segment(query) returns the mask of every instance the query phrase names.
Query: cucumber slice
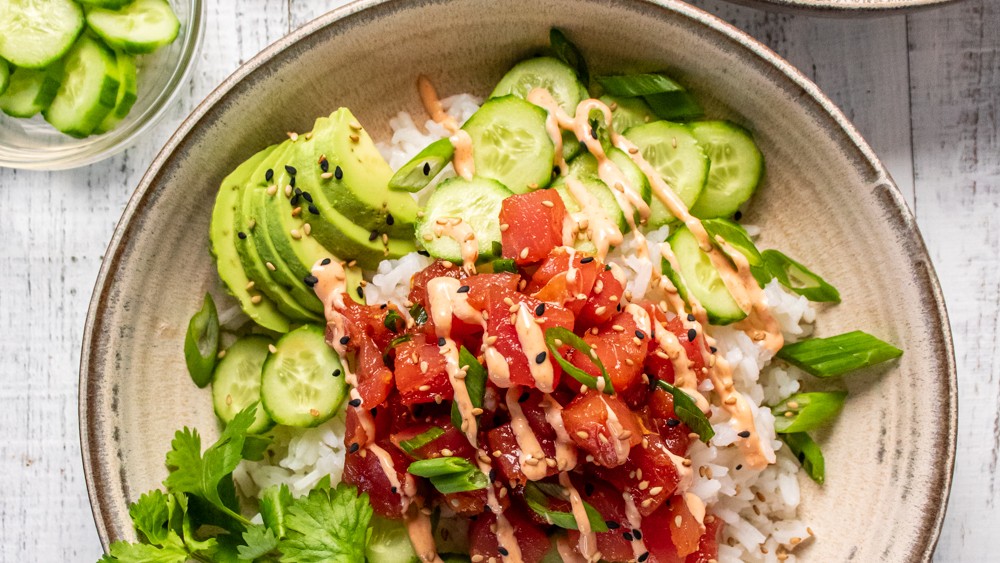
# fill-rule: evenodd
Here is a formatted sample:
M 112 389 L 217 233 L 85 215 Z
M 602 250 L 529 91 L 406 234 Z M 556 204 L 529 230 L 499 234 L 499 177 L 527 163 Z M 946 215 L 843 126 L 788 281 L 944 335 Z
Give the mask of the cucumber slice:
M 44 118 L 58 130 L 71 136 L 81 138 L 90 135 L 115 107 L 120 84 L 118 63 L 113 52 L 99 41 L 83 34 L 65 58 L 65 69 L 62 83 L 50 106 L 43 111 Z
M 86 19 L 88 26 L 111 46 L 131 54 L 151 53 L 160 47 L 171 43 L 179 34 L 180 22 L 168 3 L 164 0 L 136 0 L 120 9 L 92 8 L 87 10 Z
M 104 8 L 114 10 L 118 10 L 132 3 L 134 0 L 77 0 L 77 2 L 85 6 L 100 8 Z
M 137 99 L 137 69 L 134 57 L 123 52 L 116 52 L 116 60 L 119 71 L 120 83 L 115 108 L 94 131 L 98 133 L 104 133 L 113 129 L 127 116 Z
M 520 62 L 508 71 L 499 82 L 489 97 L 493 99 L 511 94 L 525 100 L 530 91 L 536 88 L 545 88 L 550 92 L 561 108 L 571 116 L 575 114 L 577 106 L 587 95 L 586 88 L 580 82 L 575 71 L 563 62 L 551 57 L 539 57 Z
M 568 162 L 576 157 L 583 151 L 584 145 L 579 142 L 575 134 L 571 131 L 563 130 L 561 135 L 562 137 L 562 155 L 564 161 Z
M 0 57 L 0 96 L 4 93 L 9 85 L 10 73 L 10 69 L 8 63 Z
M 241 411 L 254 403 L 258 403 L 254 421 L 247 431 L 252 434 L 259 434 L 271 428 L 274 424 L 263 407 L 259 405 L 261 398 L 260 393 L 263 365 L 268 356 L 271 340 L 262 336 L 249 336 L 238 339 L 227 351 L 225 355 L 216 366 L 213 377 L 212 394 L 215 413 L 223 423 L 228 423 Z
M 498 181 L 477 177 L 470 180 L 451 178 L 438 185 L 427 202 L 423 217 L 417 227 L 417 239 L 433 257 L 462 264 L 463 258 L 459 242 L 447 235 L 440 235 L 435 231 L 441 227 L 436 221 L 459 218 L 471 227 L 477 239 L 480 260 L 488 260 L 500 256 L 501 233 L 498 219 L 502 201 L 513 193 Z
M 0 109 L 5 113 L 14 117 L 27 118 L 32 117 L 49 106 L 59 90 L 62 78 L 62 65 L 58 63 L 46 69 L 15 68 L 11 75 L 7 89 L 0 97 Z
M 609 160 L 619 167 L 631 186 L 638 191 L 642 198 L 647 204 L 651 202 L 651 187 L 648 180 L 641 170 L 625 152 L 613 146 L 607 153 Z M 589 153 L 584 153 L 571 162 L 569 168 L 569 174 L 579 178 L 589 177 L 600 180 L 597 159 Z M 635 217 L 637 225 L 640 217 Z
M 26 68 L 42 68 L 50 65 L 59 59 L 73 46 L 83 27 L 84 22 L 83 11 L 80 6 L 71 0 L 3 0 L 0 4 L 0 56 L 16 66 Z
M 329 420 L 339 410 L 349 389 L 342 374 L 343 367 L 337 353 L 326 344 L 324 328 L 312 325 L 304 325 L 283 336 L 275 346 L 276 352 L 270 355 L 264 365 L 261 382 L 262 403 L 272 419 L 283 425 L 299 427 L 312 427 Z
M 603 95 L 600 100 L 612 108 L 612 123 L 615 131 L 621 133 L 633 127 L 645 124 L 657 120 L 657 118 L 647 103 L 640 98 L 632 98 Z
M 418 563 L 422 560 L 416 553 L 409 538 L 409 534 L 405 525 L 402 520 L 394 520 L 375 515 L 372 519 L 372 534 L 366 548 L 366 560 L 370 563 Z
M 746 317 L 747 313 L 741 309 L 732 296 L 708 254 L 701 249 L 696 238 L 687 227 L 682 227 L 671 234 L 667 241 L 676 258 L 679 271 L 673 270 L 664 258 L 662 265 L 663 270 L 677 288 L 682 298 L 689 300 L 692 296 L 697 299 L 707 312 L 710 324 L 724 325 L 739 321 Z
M 710 164 L 707 182 L 704 190 L 691 210 L 692 214 L 700 218 L 713 218 L 730 216 L 753 195 L 763 175 L 764 169 L 764 160 L 750 133 L 740 126 L 724 121 L 706 121 L 689 124 L 692 133 L 709 158 Z
M 498 181 L 515 193 L 524 193 L 534 188 L 547 186 L 551 181 L 554 158 L 554 147 L 546 128 L 546 110 L 514 96 L 506 96 L 487 100 L 462 128 L 471 136 L 476 175 Z
M 629 129 L 624 135 L 637 145 L 645 159 L 656 169 L 660 176 L 680 198 L 688 208 L 694 205 L 701 193 L 708 177 L 709 160 L 688 127 L 683 124 L 661 121 L 657 121 Z M 651 213 L 648 223 L 649 228 L 656 228 L 675 220 L 673 216 L 659 198 L 653 197 L 651 203 Z

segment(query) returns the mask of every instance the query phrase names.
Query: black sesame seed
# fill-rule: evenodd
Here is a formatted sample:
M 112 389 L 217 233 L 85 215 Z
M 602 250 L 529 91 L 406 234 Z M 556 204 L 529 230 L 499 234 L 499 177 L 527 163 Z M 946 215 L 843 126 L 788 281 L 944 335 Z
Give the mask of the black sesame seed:
M 593 138 L 594 139 L 598 139 L 598 133 L 596 129 L 597 128 L 591 128 L 591 135 Z
M 718 350 L 715 346 L 711 347 L 710 348 L 711 353 L 715 354 Z
M 311 214 L 315 215 L 319 215 L 320 213 L 318 209 L 315 205 L 311 204 L 308 206 L 308 210 Z
M 356 398 L 349 401 L 349 405 L 352 407 L 360 407 L 360 406 L 362 402 L 360 398 Z
M 644 332 L 640 330 L 636 330 L 635 332 L 635 336 L 641 340 L 645 338 L 645 334 Z
M 335 369 L 332 374 L 334 378 L 335 377 L 339 377 L 341 374 L 342 373 L 340 369 Z
M 268 183 L 269 182 L 273 179 L 273 173 L 274 175 L 273 169 L 267 169 L 265 173 L 265 179 Z
M 610 264 L 606 264 L 604 268 L 605 271 L 609 271 L 611 270 L 611 266 Z
M 446 339 L 443 337 L 439 337 L 438 341 L 438 345 L 443 348 L 446 344 Z
M 289 181 L 289 185 L 294 188 L 296 185 L 296 177 L 294 176 L 292 176 Z
M 545 305 L 544 303 L 540 303 L 535 309 L 535 311 L 536 315 L 540 316 L 544 314 L 545 310 Z
M 667 426 L 672 428 L 677 426 L 682 422 L 678 419 L 674 418 L 668 418 L 666 422 Z
M 648 558 L 649 556 L 649 552 L 643 552 L 637 559 L 637 563 L 641 563 L 645 562 Z
M 359 444 L 355 442 L 356 443 L 352 443 L 349 447 L 349 452 L 353 454 L 357 452 L 360 448 Z
M 530 395 L 529 391 L 524 391 L 520 396 L 518 400 L 519 403 L 523 403 L 529 399 Z
M 535 360 L 537 364 L 541 364 L 545 362 L 547 355 L 545 351 L 541 352 L 536 356 Z
M 595 489 L 593 484 L 589 482 L 587 482 L 584 487 L 585 491 L 585 495 L 589 497 L 593 494 Z
M 417 253 L 422 256 L 428 257 L 431 255 L 425 250 L 418 250 Z
M 733 219 L 734 218 L 735 221 L 739 221 L 742 217 L 742 212 L 738 210 L 734 213 Z
M 328 160 L 324 158 L 324 159 L 320 161 L 320 167 L 323 173 L 328 172 L 329 168 L 329 162 Z
M 297 174 L 297 169 L 293 166 L 285 164 L 284 167 L 286 171 L 289 175 L 294 176 Z
M 637 540 L 641 540 L 642 538 L 642 534 L 641 530 L 635 528 L 632 532 L 635 539 Z
M 735 468 L 737 470 L 741 470 L 743 466 L 742 464 L 738 464 Z
M 242 239 L 240 240 L 245 240 L 247 237 L 246 233 L 241 231 L 242 232 L 238 232 L 238 238 Z
M 588 256 L 581 259 L 581 264 L 586 264 L 591 262 L 595 259 L 592 257 Z
M 309 203 L 313 203 L 313 199 L 310 193 L 308 192 L 302 192 L 301 196 L 302 196 L 303 199 Z
M 392 485 L 391 489 L 390 489 L 393 494 L 396 494 L 398 490 L 397 487 L 393 486 Z
M 379 237 L 379 233 L 377 231 L 373 230 L 370 234 L 368 239 L 370 242 L 375 240 Z
M 467 293 L 469 292 L 471 288 L 467 285 L 462 285 L 464 286 L 459 287 L 457 291 L 459 293 Z
M 294 189 L 294 194 L 298 196 L 300 196 L 304 193 L 303 192 L 301 189 L 297 188 Z M 294 184 L 292 184 L 292 187 L 294 187 Z
M 339 165 L 335 168 L 334 175 L 337 180 L 341 180 L 343 177 L 343 172 L 340 166 Z
M 377 415 L 378 411 L 378 407 L 376 406 L 377 407 L 372 407 L 369 411 L 370 413 L 373 417 Z
M 507 557 L 509 554 L 508 550 L 502 546 L 498 546 L 498 551 L 502 556 Z
M 329 258 L 326 258 L 322 260 L 321 265 L 325 266 L 330 264 L 333 261 Z
M 348 336 L 344 336 L 339 339 L 341 345 L 346 345 L 349 343 L 350 339 L 350 337 Z
M 743 431 L 738 433 L 738 436 L 742 438 L 749 438 L 751 434 L 749 430 L 745 430 Z
M 491 468 L 488 475 L 490 483 L 496 480 L 497 474 L 497 469 L 495 468 Z
M 362 287 L 358 286 L 356 289 L 356 292 L 359 297 L 359 298 L 364 299 L 364 292 Z
M 692 328 L 688 330 L 687 335 L 689 342 L 693 342 L 696 338 L 697 334 L 696 330 Z
M 425 176 L 429 175 L 431 168 L 429 162 L 425 162 L 423 168 L 423 173 Z
M 625 532 L 622 534 L 625 540 L 630 542 L 633 541 L 633 535 L 629 532 Z
M 318 282 L 318 278 L 312 275 L 306 275 L 303 281 L 309 287 L 314 287 Z
M 301 196 L 298 194 L 294 194 L 290 199 L 290 203 L 293 207 L 297 207 L 299 205 Z
M 605 521 L 606 526 L 610 529 L 612 530 L 620 528 L 620 524 L 614 521 Z
M 622 310 L 622 306 L 621 303 L 618 303 L 616 307 L 616 311 L 619 312 L 623 311 Z
M 380 309 L 383 310 L 387 309 L 387 304 L 384 303 L 380 305 Z
M 687 316 L 687 320 L 690 322 L 694 322 L 696 319 L 695 315 L 691 314 L 688 314 Z
M 394 223 L 394 218 L 391 213 L 387 213 L 385 221 L 386 221 L 386 224 L 392 226 Z

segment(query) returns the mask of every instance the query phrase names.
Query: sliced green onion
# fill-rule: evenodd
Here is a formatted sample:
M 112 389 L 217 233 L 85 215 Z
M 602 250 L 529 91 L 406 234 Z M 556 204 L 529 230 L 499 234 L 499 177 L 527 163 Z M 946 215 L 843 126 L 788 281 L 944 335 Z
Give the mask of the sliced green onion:
M 492 254 L 495 256 L 502 256 L 502 243 L 498 241 L 494 240 L 491 246 Z
M 685 391 L 662 380 L 657 380 L 656 385 L 673 396 L 674 410 L 679 420 L 689 426 L 693 432 L 697 433 L 701 441 L 707 444 L 715 434 L 708 417 L 704 414 L 694 401 Z
M 441 457 L 432 459 L 417 461 L 410 464 L 408 472 L 416 476 L 428 478 L 433 486 L 440 492 L 444 494 L 471 491 L 486 488 L 489 483 L 487 476 L 478 468 L 474 466 L 466 459 L 457 457 Z
M 394 333 L 398 333 L 400 329 L 399 325 L 403 320 L 402 316 L 396 311 L 391 309 L 388 312 L 384 320 L 384 327 Z
M 833 302 L 838 304 L 841 300 L 838 290 L 812 271 L 784 254 L 776 250 L 765 250 L 761 253 L 767 266 L 772 275 L 783 285 L 794 292 L 814 302 Z
M 210 294 L 206 293 L 202 308 L 192 316 L 189 322 L 185 338 L 184 351 L 186 364 L 190 375 L 195 384 L 200 388 L 204 387 L 211 381 L 214 368 L 218 359 L 219 333 L 220 328 L 216 306 Z
M 432 442 L 445 433 L 443 429 L 435 426 L 407 440 L 400 441 L 399 446 L 403 451 L 409 455 L 413 456 L 415 451 L 423 447 Z
M 426 311 L 420 303 L 416 303 L 410 308 L 409 313 L 410 315 L 418 326 L 421 325 L 426 324 L 428 320 L 428 316 Z
M 579 50 L 565 35 L 562 31 L 553 27 L 550 31 L 550 43 L 552 50 L 557 58 L 561 60 L 576 71 L 577 76 L 584 86 L 589 85 L 589 72 L 585 59 Z
M 466 372 L 465 383 L 473 408 L 482 408 L 484 399 L 487 374 L 486 370 L 469 350 L 462 346 L 459 352 L 459 362 L 462 369 L 467 368 Z M 459 410 L 457 401 L 452 401 L 451 418 L 453 425 L 457 428 L 461 428 L 462 424 L 462 417 Z
M 854 331 L 827 338 L 813 338 L 785 346 L 778 352 L 777 357 L 817 377 L 826 378 L 840 376 L 854 370 L 878 364 L 901 356 L 903 351 L 863 331 Z
M 524 498 L 530 509 L 550 523 L 563 529 L 578 530 L 578 525 L 574 516 L 571 512 L 559 511 L 549 508 L 549 497 L 565 498 L 565 489 L 555 483 L 529 482 L 525 485 Z M 601 514 L 589 503 L 584 502 L 584 507 L 591 527 L 594 532 L 607 532 L 608 530 L 606 522 Z
M 694 97 L 689 92 L 681 90 L 643 96 L 655 115 L 661 119 L 676 121 L 685 121 L 699 118 L 704 115 L 704 110 Z
M 390 189 L 412 192 L 419 191 L 428 185 L 452 160 L 454 153 L 454 147 L 449 138 L 443 138 L 430 144 L 399 169 L 390 179 L 388 185 Z
M 720 237 L 727 243 L 745 256 L 750 266 L 751 272 L 761 287 L 767 284 L 773 277 L 766 265 L 760 252 L 756 247 L 745 229 L 736 223 L 725 219 L 709 219 L 701 221 L 703 226 L 712 238 Z
M 510 259 L 497 259 L 492 262 L 493 273 L 518 273 L 518 270 L 515 261 Z
M 413 334 L 403 334 L 392 339 L 383 353 L 383 359 L 385 363 L 389 364 L 390 351 L 401 344 L 412 340 Z
M 804 433 L 781 434 L 780 437 L 786 444 L 805 470 L 808 475 L 816 482 L 821 485 L 825 482 L 825 463 L 823 455 L 819 446 L 813 441 L 809 435 Z
M 613 394 L 614 390 L 610 377 L 602 362 L 582 338 L 578 336 L 571 331 L 562 327 L 551 327 L 545 331 L 545 338 L 546 344 L 552 356 L 566 373 L 587 387 L 597 389 L 597 379 L 568 361 L 563 357 L 559 349 L 564 345 L 570 346 L 585 356 L 600 369 L 604 383 L 603 393 Z
M 595 77 L 596 81 L 602 86 L 607 94 L 630 97 L 646 96 L 668 92 L 685 91 L 682 86 L 664 74 L 654 73 L 646 74 L 616 75 L 608 75 Z
M 771 409 L 775 417 L 775 431 L 779 433 L 793 433 L 806 432 L 821 427 L 834 418 L 841 411 L 848 393 L 844 391 L 835 392 L 810 392 L 793 394 L 782 401 Z

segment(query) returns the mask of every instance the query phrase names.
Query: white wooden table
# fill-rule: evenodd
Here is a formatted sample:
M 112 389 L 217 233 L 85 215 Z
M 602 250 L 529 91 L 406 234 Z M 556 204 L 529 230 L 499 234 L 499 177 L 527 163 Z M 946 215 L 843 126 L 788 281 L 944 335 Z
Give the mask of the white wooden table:
M 936 555 L 936 561 L 1000 561 L 994 542 L 1000 529 L 1000 484 L 997 479 L 1000 450 L 1000 136 L 1000 1 L 968 0 L 936 11 L 861 20 L 820 19 L 730 6 L 719 0 L 694 0 L 699 5 L 750 32 L 800 68 L 845 110 L 887 165 L 917 217 L 944 288 L 955 337 L 960 393 L 958 458 L 948 514 Z M 80 344 L 89 298 L 104 251 L 126 201 L 156 152 L 187 113 L 226 76 L 268 44 L 344 0 L 210 0 L 207 37 L 192 78 L 179 103 L 148 137 L 126 152 L 103 163 L 72 172 L 46 173 L 0 170 L 0 476 L 0 561 L 95 561 L 101 552 L 86 493 L 78 444 L 77 377 Z

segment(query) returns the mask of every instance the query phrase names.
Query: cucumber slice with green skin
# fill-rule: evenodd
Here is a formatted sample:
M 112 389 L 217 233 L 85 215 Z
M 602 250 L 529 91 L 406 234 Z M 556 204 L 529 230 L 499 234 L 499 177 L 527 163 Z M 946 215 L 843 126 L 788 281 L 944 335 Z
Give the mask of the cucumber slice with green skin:
M 123 52 L 116 52 L 116 60 L 119 70 L 120 84 L 115 108 L 96 129 L 95 133 L 104 133 L 113 129 L 127 116 L 137 99 L 137 70 L 134 57 Z
M 270 355 L 264 365 L 261 382 L 261 395 L 263 405 L 270 417 L 279 424 L 296 427 L 314 427 L 332 418 L 341 407 L 348 392 L 348 386 L 343 375 L 343 367 L 337 353 L 325 342 L 325 329 L 312 325 L 305 325 L 286 334 L 275 344 L 276 352 Z
M 578 141 L 575 134 L 572 131 L 564 130 L 562 132 L 562 156 L 564 161 L 568 162 L 578 156 L 582 152 L 584 148 L 583 144 Z
M 620 169 L 632 188 L 636 190 L 647 204 L 651 202 L 651 187 L 647 178 L 627 154 L 616 147 L 612 147 L 607 153 L 608 158 Z M 569 174 L 579 178 L 592 178 L 600 181 L 597 158 L 589 153 L 583 153 L 569 164 Z M 639 225 L 640 219 L 637 211 L 635 219 L 635 224 Z M 623 232 L 627 232 L 627 226 L 623 228 Z
M 436 221 L 460 217 L 474 232 L 477 240 L 480 260 L 489 260 L 500 256 L 501 233 L 498 218 L 503 200 L 513 193 L 498 181 L 479 177 L 468 180 L 458 177 L 449 179 L 437 186 L 427 202 L 422 219 L 417 228 L 417 237 L 431 256 L 461 264 L 463 260 L 460 243 L 450 236 L 434 232 L 441 227 Z
M 510 69 L 499 82 L 489 97 L 493 99 L 511 94 L 525 100 L 532 89 L 544 88 L 550 92 L 560 107 L 570 115 L 575 115 L 576 109 L 581 100 L 588 96 L 585 86 L 580 83 L 575 70 L 559 60 L 551 57 L 539 57 L 520 62 Z
M 250 181 L 241 194 L 241 212 L 236 218 L 235 228 L 238 234 L 237 247 L 243 264 L 252 279 L 256 279 L 259 289 L 276 301 L 281 311 L 290 318 L 308 322 L 321 320 L 322 309 L 316 310 L 315 304 L 311 307 L 305 302 L 316 297 L 303 283 L 298 284 L 270 240 L 264 220 L 263 205 L 270 183 L 263 180 L 267 169 L 278 170 L 281 166 L 290 150 L 291 142 L 286 141 L 264 162 L 258 165 Z
M 13 117 L 30 118 L 48 107 L 57 94 L 62 78 L 62 65 L 58 63 L 51 67 L 44 69 L 15 68 L 11 74 L 9 84 L 6 90 L 0 97 L 0 110 Z
M 683 124 L 661 121 L 657 121 L 629 129 L 624 135 L 639 148 L 643 157 L 656 169 L 660 176 L 688 208 L 694 205 L 701 193 L 708 178 L 709 160 L 693 135 L 689 127 Z M 649 228 L 655 229 L 676 219 L 663 203 L 654 195 L 650 204 L 651 212 L 648 222 Z
M 19 68 L 42 68 L 51 65 L 67 53 L 77 39 L 84 25 L 84 16 L 81 7 L 71 0 L 3 0 L 0 4 L 0 56 Z
M 162 46 L 172 43 L 179 33 L 181 24 L 166 0 L 136 0 L 118 9 L 96 8 L 87 8 L 86 19 L 88 26 L 111 46 L 131 54 L 141 54 L 150 53 Z
M 689 302 L 691 297 L 695 298 L 707 312 L 709 323 L 717 325 L 726 325 L 743 319 L 748 315 L 737 304 L 711 260 L 710 256 L 701 249 L 697 239 L 685 226 L 671 233 L 667 241 L 676 258 L 679 271 L 673 269 L 664 258 L 662 265 L 663 270 L 677 288 L 682 298 Z
M 0 58 L 0 95 L 2 95 L 6 90 L 9 84 L 10 74 L 10 69 L 8 63 L 4 60 Z
M 443 138 L 432 143 L 422 150 L 398 170 L 389 181 L 390 189 L 412 192 L 416 192 L 426 187 L 452 160 L 454 153 L 454 146 L 449 138 Z
M 648 104 L 640 98 L 632 98 L 604 95 L 599 99 L 612 109 L 612 124 L 616 132 L 622 133 L 633 127 L 649 123 L 658 119 Z
M 610 188 L 597 177 L 585 174 L 578 176 L 571 173 L 572 177 L 579 181 L 588 192 L 597 199 L 600 204 L 601 208 L 623 233 L 629 232 L 629 228 L 625 215 Z M 575 213 L 580 211 L 581 207 L 566 185 L 564 179 L 560 178 L 552 188 L 556 190 L 562 199 L 569 213 Z M 583 250 L 597 249 L 596 247 L 584 245 L 577 247 Z
M 48 108 L 42 112 L 46 120 L 58 130 L 68 135 L 79 138 L 89 136 L 115 108 L 120 84 L 120 72 L 114 53 L 100 41 L 84 33 L 66 56 L 62 84 Z
M 543 109 L 517 97 L 511 95 L 488 100 L 462 127 L 471 136 L 475 171 L 478 176 L 496 180 L 515 193 L 524 193 L 532 189 L 546 186 L 551 182 L 554 157 L 554 147 L 545 125 L 547 112 Z
M 750 133 L 738 125 L 723 121 L 705 121 L 690 124 L 692 133 L 709 158 L 710 164 L 706 186 L 691 210 L 692 214 L 700 218 L 713 218 L 730 216 L 753 195 L 764 173 L 764 160 Z
M 215 260 L 219 276 L 229 291 L 239 302 L 243 311 L 258 325 L 276 332 L 283 333 L 289 331 L 289 320 L 278 311 L 274 301 L 263 295 L 256 289 L 248 289 L 250 280 L 241 262 L 237 249 L 238 239 L 234 230 L 236 209 L 239 203 L 239 197 L 244 186 L 251 181 L 250 176 L 260 163 L 267 159 L 276 147 L 272 146 L 259 152 L 243 163 L 222 181 L 216 200 L 210 225 L 210 238 L 211 250 Z
M 79 4 L 86 6 L 116 10 L 120 9 L 132 3 L 134 0 L 76 0 Z
M 241 411 L 254 403 L 258 404 L 254 421 L 248 430 L 249 434 L 259 434 L 271 428 L 274 424 L 264 408 L 260 406 L 261 396 L 260 392 L 263 367 L 269 353 L 269 347 L 272 343 L 271 339 L 261 336 L 246 336 L 238 340 L 226 350 L 225 356 L 218 363 L 214 371 L 212 388 L 213 404 L 216 415 L 224 423 L 228 423 Z
M 370 563 L 418 563 L 422 560 L 416 553 L 409 538 L 407 528 L 402 520 L 393 520 L 376 515 L 371 519 L 372 535 L 366 546 L 366 560 Z

